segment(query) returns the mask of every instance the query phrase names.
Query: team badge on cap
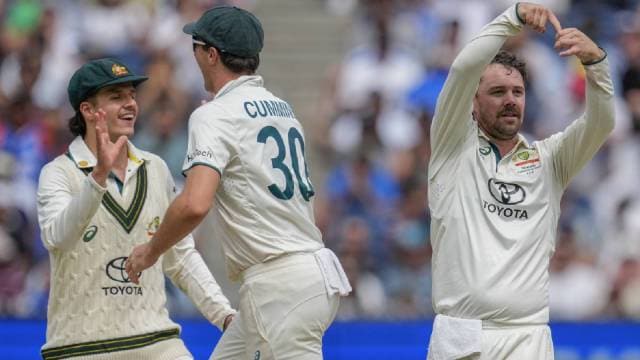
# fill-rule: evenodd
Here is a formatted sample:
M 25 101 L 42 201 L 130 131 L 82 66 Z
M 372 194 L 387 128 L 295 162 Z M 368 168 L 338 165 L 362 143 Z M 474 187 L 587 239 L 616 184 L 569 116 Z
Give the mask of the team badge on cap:
M 126 75 L 128 74 L 128 70 L 123 66 L 117 64 L 113 64 L 111 69 L 113 74 L 117 76 L 121 76 Z

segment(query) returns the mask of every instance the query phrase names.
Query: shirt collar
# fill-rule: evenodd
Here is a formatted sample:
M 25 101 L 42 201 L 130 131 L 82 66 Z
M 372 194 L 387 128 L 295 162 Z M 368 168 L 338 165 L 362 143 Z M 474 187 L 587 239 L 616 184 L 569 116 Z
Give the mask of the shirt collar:
M 78 168 L 82 169 L 95 167 L 97 163 L 97 159 L 88 147 L 84 140 L 81 136 L 77 136 L 69 146 L 68 151 L 72 160 L 73 160 Z M 128 151 L 128 156 L 131 163 L 136 167 L 141 165 L 141 164 L 150 160 L 148 156 L 146 156 L 129 141 L 127 141 Z
M 530 148 L 530 145 L 526 138 L 520 133 L 517 134 L 518 140 L 516 144 L 513 149 L 517 149 L 521 147 Z M 488 135 L 486 135 L 483 131 L 483 130 L 478 127 L 478 135 L 480 138 L 484 138 L 487 142 L 492 142 Z
M 263 87 L 263 80 L 261 76 L 257 75 L 243 75 L 236 79 L 232 80 L 228 82 L 215 94 L 214 99 L 216 99 L 222 96 L 236 88 L 244 85 L 258 87 Z

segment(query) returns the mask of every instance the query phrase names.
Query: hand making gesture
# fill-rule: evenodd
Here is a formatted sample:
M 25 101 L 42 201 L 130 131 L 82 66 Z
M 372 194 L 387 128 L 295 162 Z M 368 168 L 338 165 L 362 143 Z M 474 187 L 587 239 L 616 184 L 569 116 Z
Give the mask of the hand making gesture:
M 118 156 L 127 142 L 127 137 L 123 135 L 119 137 L 115 143 L 111 141 L 108 131 L 106 117 L 106 112 L 99 108 L 98 111 L 94 113 L 95 117 L 96 143 L 96 151 L 97 163 L 92 173 L 94 180 L 104 187 L 106 186 L 106 178 L 111 171 Z

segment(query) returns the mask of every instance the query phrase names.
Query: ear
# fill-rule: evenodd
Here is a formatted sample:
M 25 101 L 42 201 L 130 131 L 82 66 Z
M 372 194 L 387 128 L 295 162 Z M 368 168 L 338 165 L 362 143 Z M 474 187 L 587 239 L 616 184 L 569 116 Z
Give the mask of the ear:
M 93 106 L 90 102 L 86 101 L 84 101 L 79 105 L 79 110 L 82 114 L 86 122 L 94 123 L 95 119 L 95 110 Z
M 220 60 L 220 54 L 218 50 L 215 47 L 211 46 L 208 50 L 207 57 L 208 63 L 211 65 L 213 65 Z

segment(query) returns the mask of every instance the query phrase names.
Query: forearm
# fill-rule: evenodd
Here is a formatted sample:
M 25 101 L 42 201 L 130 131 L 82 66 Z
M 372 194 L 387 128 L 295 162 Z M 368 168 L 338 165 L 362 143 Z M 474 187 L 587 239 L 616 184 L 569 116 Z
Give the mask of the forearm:
M 583 115 L 572 123 L 566 130 L 557 137 L 559 141 L 554 140 L 556 136 L 550 138 L 550 145 L 556 143 L 555 156 L 555 165 L 558 178 L 563 187 L 593 158 L 613 129 L 615 121 L 613 88 L 607 59 L 597 64 L 586 66 L 587 81 L 586 102 L 585 111 Z
M 150 242 L 150 250 L 155 257 L 158 257 L 169 249 L 193 231 L 202 220 L 207 213 L 195 211 L 190 205 L 187 197 L 184 192 L 175 198 L 167 210 L 163 220 L 158 230 Z
M 222 330 L 227 316 L 237 312 L 231 308 L 228 300 L 221 291 L 220 287 L 206 265 L 199 253 L 195 248 L 191 247 L 186 249 L 181 248 L 168 252 L 165 258 L 166 270 L 171 279 L 182 291 L 186 293 L 206 319 Z M 180 247 L 179 243 L 176 247 Z
M 585 130 L 583 139 L 578 141 L 588 147 L 585 152 L 594 154 L 604 142 L 613 129 L 615 124 L 614 95 L 613 84 L 609 68 L 608 60 L 606 58 L 596 64 L 585 66 L 587 79 L 585 119 L 584 124 Z
M 432 156 L 431 161 L 432 171 L 436 171 L 440 164 L 448 159 L 452 153 L 460 148 L 460 143 L 468 133 L 471 126 L 471 117 L 473 102 L 481 76 L 484 70 L 498 52 L 508 37 L 516 34 L 521 30 L 523 25 L 516 15 L 516 7 L 512 6 L 483 28 L 480 34 L 464 47 L 453 62 L 444 86 L 439 96 L 433 121 L 431 127 Z
M 38 194 L 38 200 L 39 216 L 43 241 L 48 248 L 70 249 L 76 242 L 80 240 L 84 231 L 99 208 L 103 196 L 107 188 L 100 187 L 89 175 L 82 184 L 81 192 L 77 194 L 70 194 L 59 189 L 51 191 L 46 190 L 42 191 Z

